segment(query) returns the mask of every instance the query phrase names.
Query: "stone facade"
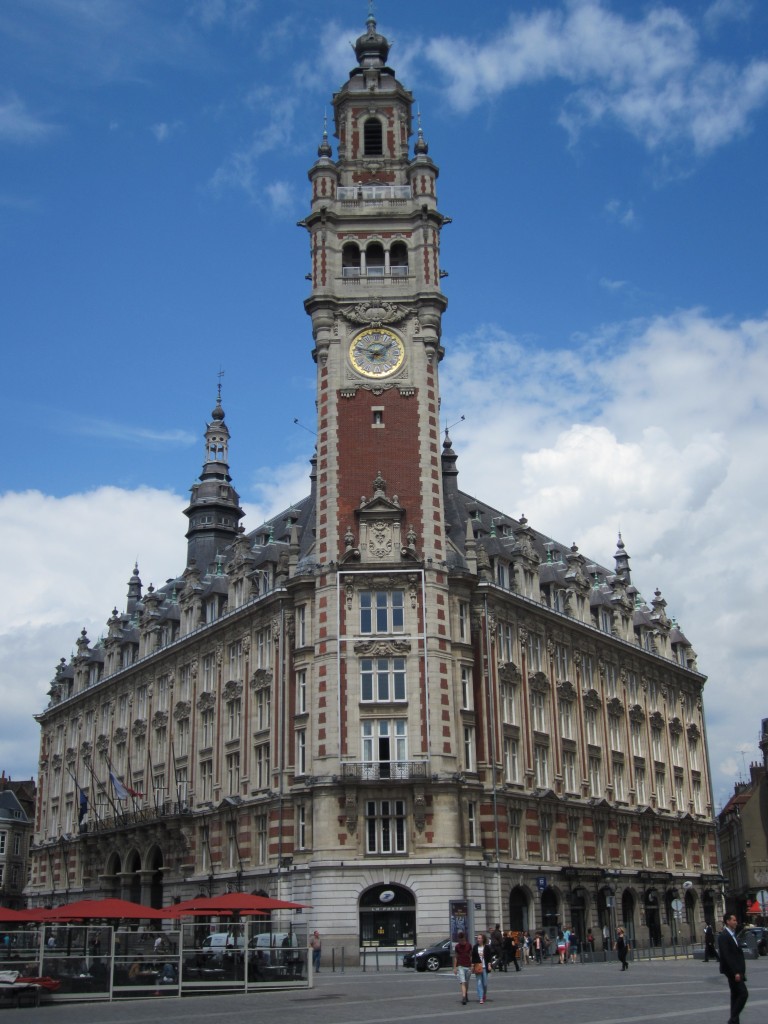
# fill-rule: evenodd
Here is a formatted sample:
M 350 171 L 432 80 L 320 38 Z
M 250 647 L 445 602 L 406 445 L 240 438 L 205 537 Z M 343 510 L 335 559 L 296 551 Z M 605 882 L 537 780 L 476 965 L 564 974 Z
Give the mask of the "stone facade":
M 162 588 L 144 591 L 137 567 L 129 583 L 125 612 L 112 611 L 105 640 L 94 645 L 82 634 L 73 660 L 59 665 L 41 725 L 40 814 L 30 895 L 39 902 L 67 892 L 112 893 L 163 903 L 204 890 L 237 887 L 306 902 L 326 944 L 390 949 L 444 935 L 452 912 L 480 927 L 496 921 L 527 929 L 572 924 L 581 935 L 623 922 L 633 938 L 695 937 L 719 909 L 719 880 L 702 698 L 705 677 L 658 590 L 648 604 L 632 584 L 629 556 L 620 537 L 613 565 L 607 568 L 461 491 L 452 440 L 439 431 L 442 294 L 437 172 L 420 128 L 411 152 L 413 98 L 387 65 L 389 46 L 371 19 L 356 45 L 358 65 L 333 99 L 337 158 L 325 133 L 310 173 L 311 207 L 304 221 L 313 261 L 308 299 L 317 372 L 318 440 L 306 499 L 247 534 L 239 526 L 242 511 L 229 474 L 229 435 L 219 400 L 206 433 L 204 470 L 191 495 L 186 569 Z M 78 786 L 88 791 L 88 814 L 78 824 Z M 685 899 L 682 923 L 671 911 L 678 894 Z

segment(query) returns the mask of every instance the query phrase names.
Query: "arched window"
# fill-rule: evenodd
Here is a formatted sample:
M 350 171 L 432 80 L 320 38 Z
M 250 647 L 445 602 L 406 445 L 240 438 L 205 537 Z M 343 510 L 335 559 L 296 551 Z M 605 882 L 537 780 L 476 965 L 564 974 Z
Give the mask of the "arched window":
M 360 277 L 360 252 L 358 246 L 353 243 L 345 243 L 342 249 L 342 277 Z
M 398 241 L 393 243 L 390 249 L 390 272 L 392 276 L 403 277 L 408 276 L 408 250 L 405 242 Z
M 383 277 L 385 272 L 385 256 L 384 249 L 381 243 L 377 242 L 370 242 L 366 249 L 366 263 L 368 276 Z
M 368 156 L 375 155 L 383 155 L 383 135 L 381 122 L 375 118 L 368 118 L 364 124 L 364 155 Z

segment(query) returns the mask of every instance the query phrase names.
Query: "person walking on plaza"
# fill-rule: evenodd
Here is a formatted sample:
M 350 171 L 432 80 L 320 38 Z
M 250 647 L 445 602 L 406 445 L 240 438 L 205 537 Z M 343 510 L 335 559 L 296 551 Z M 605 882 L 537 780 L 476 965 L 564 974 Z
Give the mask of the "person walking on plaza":
M 468 943 L 464 931 L 458 932 L 458 940 L 454 948 L 453 960 L 454 974 L 458 978 L 462 997 L 462 1005 L 466 1005 L 468 1001 L 468 988 L 469 978 L 472 971 L 472 946 Z
M 704 930 L 704 957 L 703 962 L 705 963 L 712 959 L 718 959 L 715 943 L 715 938 L 713 929 L 710 923 L 707 923 Z
M 314 973 L 319 973 L 320 969 L 321 955 L 321 939 L 319 931 L 315 929 L 309 943 L 312 953 L 312 961 Z
M 477 989 L 480 1004 L 484 1004 L 487 997 L 487 976 L 492 955 L 491 948 L 484 933 L 478 933 L 476 942 L 471 951 L 472 968 L 476 977 Z
M 506 966 L 504 959 L 503 935 L 499 923 L 496 923 L 489 935 L 492 953 L 492 957 L 496 958 L 496 963 L 501 971 L 506 971 Z
M 504 955 L 505 971 L 511 963 L 514 967 L 517 973 L 520 971 L 520 965 L 518 961 L 518 945 L 515 938 L 515 933 L 509 930 L 504 937 Z M 523 956 L 524 943 L 520 944 L 520 955 Z
M 618 958 L 621 963 L 621 970 L 624 971 L 629 969 L 627 958 L 629 947 L 623 928 L 619 927 L 617 931 L 615 946 Z
M 746 983 L 745 958 L 736 936 L 737 918 L 733 913 L 726 913 L 723 918 L 724 928 L 718 935 L 717 948 L 720 964 L 720 972 L 726 976 L 729 984 L 730 992 L 730 1016 L 727 1024 L 740 1024 L 740 1014 L 746 1004 L 749 995 Z

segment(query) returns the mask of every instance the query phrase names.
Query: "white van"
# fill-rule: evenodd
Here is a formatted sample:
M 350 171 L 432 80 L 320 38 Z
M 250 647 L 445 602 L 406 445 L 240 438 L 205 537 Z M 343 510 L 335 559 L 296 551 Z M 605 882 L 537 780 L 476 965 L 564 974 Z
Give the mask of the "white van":
M 237 949 L 242 950 L 244 946 L 244 941 L 242 933 L 235 935 L 228 932 L 219 932 L 209 934 L 204 940 L 200 951 L 203 956 L 207 958 L 216 958 L 220 959 L 226 956 L 231 956 Z
M 283 963 L 287 959 L 294 959 L 298 944 L 296 935 L 285 932 L 264 932 L 255 936 L 250 940 L 249 947 L 255 954 L 259 962 L 264 965 L 271 965 Z

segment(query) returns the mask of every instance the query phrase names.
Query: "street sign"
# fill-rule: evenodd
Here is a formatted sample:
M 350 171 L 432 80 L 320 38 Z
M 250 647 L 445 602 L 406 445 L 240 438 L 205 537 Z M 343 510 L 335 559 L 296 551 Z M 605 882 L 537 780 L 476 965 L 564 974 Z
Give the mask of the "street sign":
M 756 901 L 760 904 L 763 915 L 766 913 L 766 908 L 768 904 L 768 890 L 762 888 L 756 895 Z
M 675 913 L 679 914 L 683 909 L 684 904 L 682 900 L 678 899 L 674 899 L 671 903 L 671 907 Z
M 547 881 L 546 876 L 538 876 L 536 882 L 537 880 L 537 888 L 540 893 L 544 891 L 547 887 Z

